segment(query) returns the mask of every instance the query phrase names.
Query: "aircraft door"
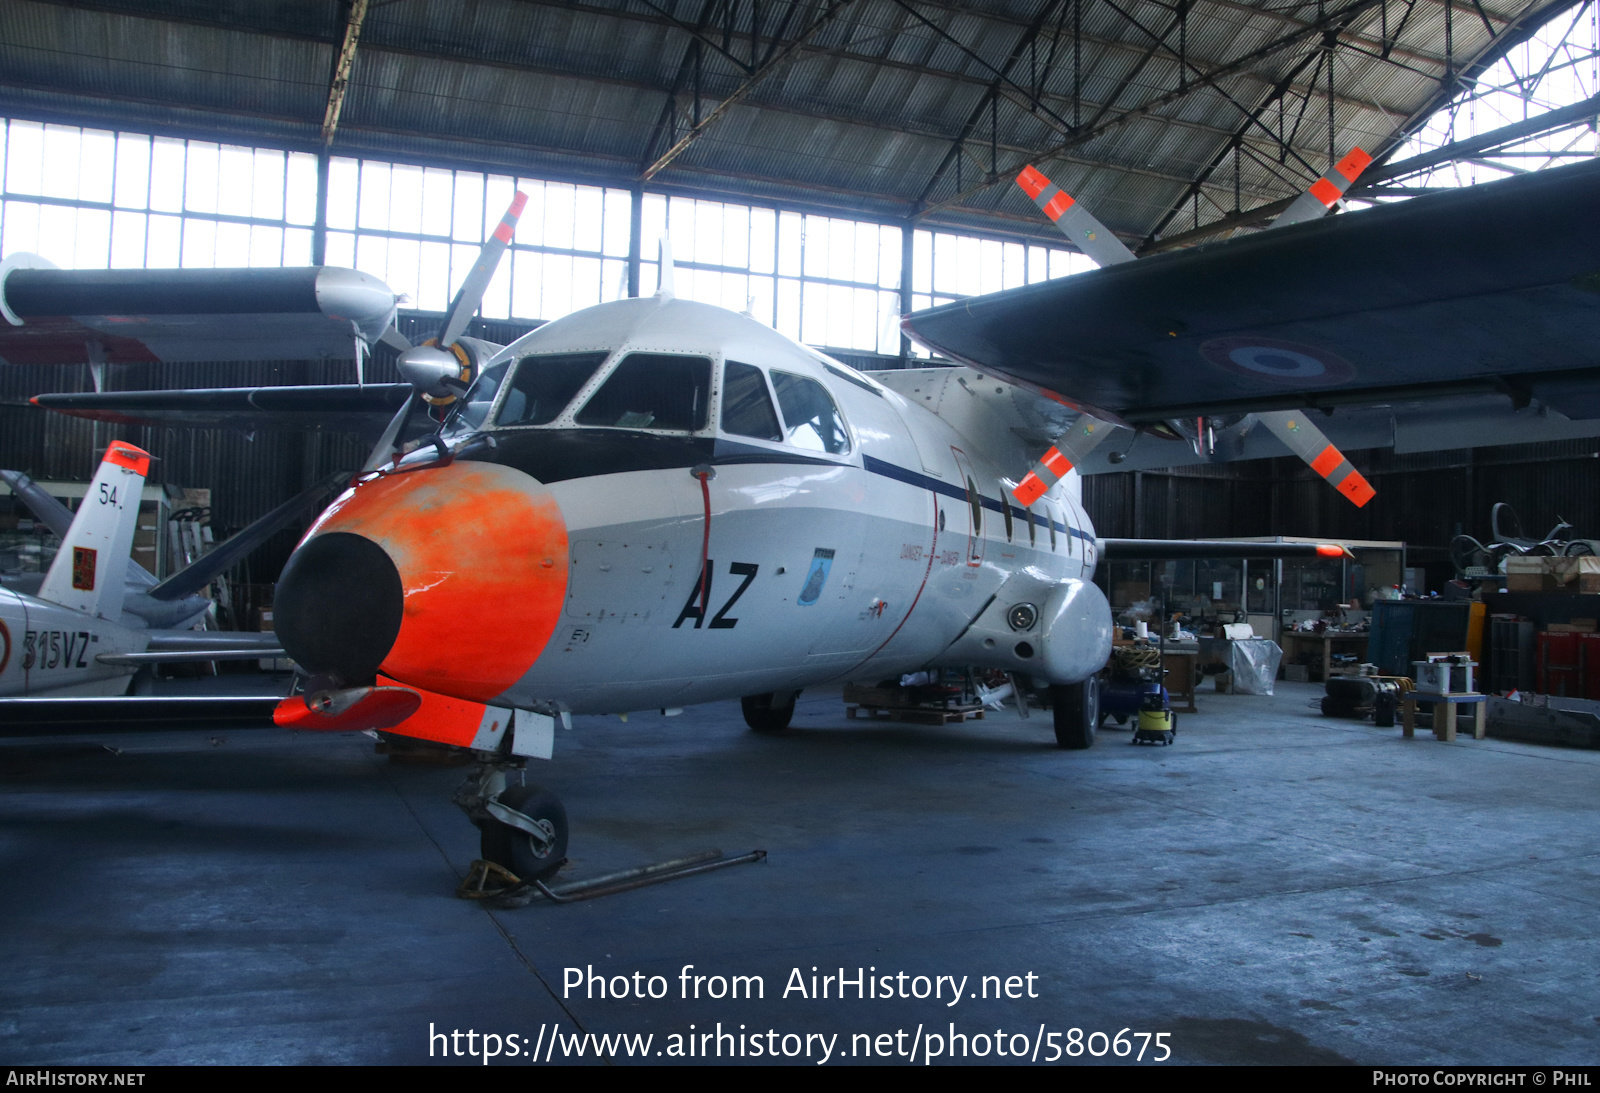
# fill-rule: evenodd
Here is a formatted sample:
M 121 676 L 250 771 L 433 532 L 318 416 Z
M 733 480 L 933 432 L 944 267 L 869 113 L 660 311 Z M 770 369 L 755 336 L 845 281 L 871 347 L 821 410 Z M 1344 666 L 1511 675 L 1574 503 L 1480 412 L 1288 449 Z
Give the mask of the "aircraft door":
M 981 566 L 984 559 L 986 540 L 983 501 L 977 478 L 965 453 L 952 445 L 951 450 L 961 479 L 960 486 L 965 492 L 965 507 L 968 532 L 965 561 L 968 566 Z

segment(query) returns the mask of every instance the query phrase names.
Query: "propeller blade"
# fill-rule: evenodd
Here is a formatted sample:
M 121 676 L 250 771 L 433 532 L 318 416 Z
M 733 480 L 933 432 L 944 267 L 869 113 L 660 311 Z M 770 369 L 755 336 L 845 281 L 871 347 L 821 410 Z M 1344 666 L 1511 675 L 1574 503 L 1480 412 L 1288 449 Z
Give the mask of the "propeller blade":
M 1016 182 L 1071 241 L 1102 267 L 1136 259 L 1134 254 L 1087 211 L 1030 165 L 1018 175 Z M 1254 415 L 1296 454 L 1358 507 L 1364 506 L 1376 492 L 1326 436 L 1298 412 L 1274 412 Z M 1011 495 L 1023 506 L 1031 505 L 1113 431 L 1113 427 L 1084 415 L 1019 484 Z M 1277 227 L 1323 214 L 1340 197 L 1373 158 L 1357 146 L 1271 225 Z
M 1362 507 L 1375 496 L 1375 491 L 1339 450 L 1301 413 L 1290 411 L 1256 413 L 1256 418 L 1331 485 L 1358 507 Z
M 413 390 L 391 420 L 375 444 L 361 470 L 363 474 L 373 471 L 398 457 L 398 446 L 404 430 L 420 397 L 419 391 Z
M 1359 147 L 1355 147 L 1330 171 L 1315 183 L 1271 223 L 1270 228 L 1277 228 L 1320 217 L 1343 195 L 1358 176 L 1372 161 L 1372 157 Z
M 413 343 L 392 324 L 384 330 L 378 341 L 399 352 L 404 352 L 413 347 Z
M 1030 506 L 1059 481 L 1091 451 L 1115 430 L 1115 426 L 1084 415 L 1045 454 L 1038 464 L 1026 475 L 1012 492 L 1012 496 L 1023 506 Z
M 1134 260 L 1135 256 L 1120 240 L 1083 207 L 1032 166 L 1027 166 L 1016 178 L 1017 183 L 1075 246 L 1101 267 Z
M 504 252 L 511 242 L 517 222 L 527 202 L 527 194 L 517 191 L 506 213 L 488 241 L 483 246 L 478 257 L 452 303 L 438 341 L 439 346 L 447 347 L 455 343 L 465 330 L 473 314 L 478 310 L 484 294 Z
M 148 596 L 163 601 L 179 600 L 197 592 L 253 551 L 267 539 L 340 486 L 347 477 L 347 473 L 335 473 L 259 518 L 187 566 L 148 589 Z

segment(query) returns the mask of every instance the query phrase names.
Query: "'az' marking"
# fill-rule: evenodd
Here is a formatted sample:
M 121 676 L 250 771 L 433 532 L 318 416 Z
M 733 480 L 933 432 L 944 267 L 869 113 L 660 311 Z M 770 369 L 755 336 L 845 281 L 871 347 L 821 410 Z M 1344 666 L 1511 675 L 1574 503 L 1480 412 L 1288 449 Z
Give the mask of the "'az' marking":
M 759 566 L 754 563 L 734 562 L 729 565 L 729 573 L 744 578 L 732 595 L 712 617 L 707 629 L 731 629 L 737 625 L 739 619 L 724 617 L 745 592 L 756 576 Z M 694 618 L 694 629 L 700 629 L 704 620 L 701 609 L 701 587 L 698 581 L 672 628 L 679 628 L 686 619 Z M 706 595 L 708 602 L 714 573 L 714 562 L 708 559 L 704 576 L 706 584 Z

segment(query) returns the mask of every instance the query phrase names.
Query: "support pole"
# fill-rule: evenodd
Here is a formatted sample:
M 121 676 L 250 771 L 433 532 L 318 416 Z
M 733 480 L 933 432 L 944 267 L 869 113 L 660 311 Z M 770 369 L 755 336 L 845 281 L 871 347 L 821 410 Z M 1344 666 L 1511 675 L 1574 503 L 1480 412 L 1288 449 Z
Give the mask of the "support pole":
M 323 266 L 326 262 L 327 219 L 329 180 L 329 154 L 326 148 L 318 153 L 317 170 L 316 210 L 313 228 L 312 245 L 312 266 Z
M 642 213 L 643 191 L 641 186 L 635 185 L 631 191 L 630 219 L 629 224 L 629 243 L 627 263 L 627 294 L 629 298 L 637 298 L 640 294 Z
M 912 296 L 915 224 L 908 220 L 901 227 L 901 270 L 899 290 L 900 313 L 902 318 L 913 310 Z M 900 365 L 902 369 L 910 367 L 911 343 L 902 326 L 900 337 Z

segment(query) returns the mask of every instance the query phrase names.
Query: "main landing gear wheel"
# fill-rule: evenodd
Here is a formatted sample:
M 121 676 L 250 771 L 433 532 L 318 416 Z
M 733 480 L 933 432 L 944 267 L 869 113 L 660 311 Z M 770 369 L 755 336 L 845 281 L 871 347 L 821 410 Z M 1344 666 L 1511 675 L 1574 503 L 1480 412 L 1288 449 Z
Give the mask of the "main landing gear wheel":
M 799 691 L 791 692 L 776 692 L 742 697 L 741 704 L 744 719 L 751 730 L 759 732 L 776 732 L 786 729 L 790 725 Z
M 527 832 L 496 819 L 482 822 L 480 849 L 482 858 L 508 869 L 524 882 L 549 879 L 558 870 L 565 859 L 568 842 L 568 820 L 564 806 L 554 793 L 537 785 L 510 787 L 499 795 L 498 802 L 527 817 L 543 830 L 546 839 L 540 840 Z
M 1099 698 L 1097 680 L 1093 677 L 1080 683 L 1068 685 L 1051 685 L 1050 692 L 1056 739 L 1059 747 L 1077 750 L 1090 748 L 1094 743 L 1099 722 Z

